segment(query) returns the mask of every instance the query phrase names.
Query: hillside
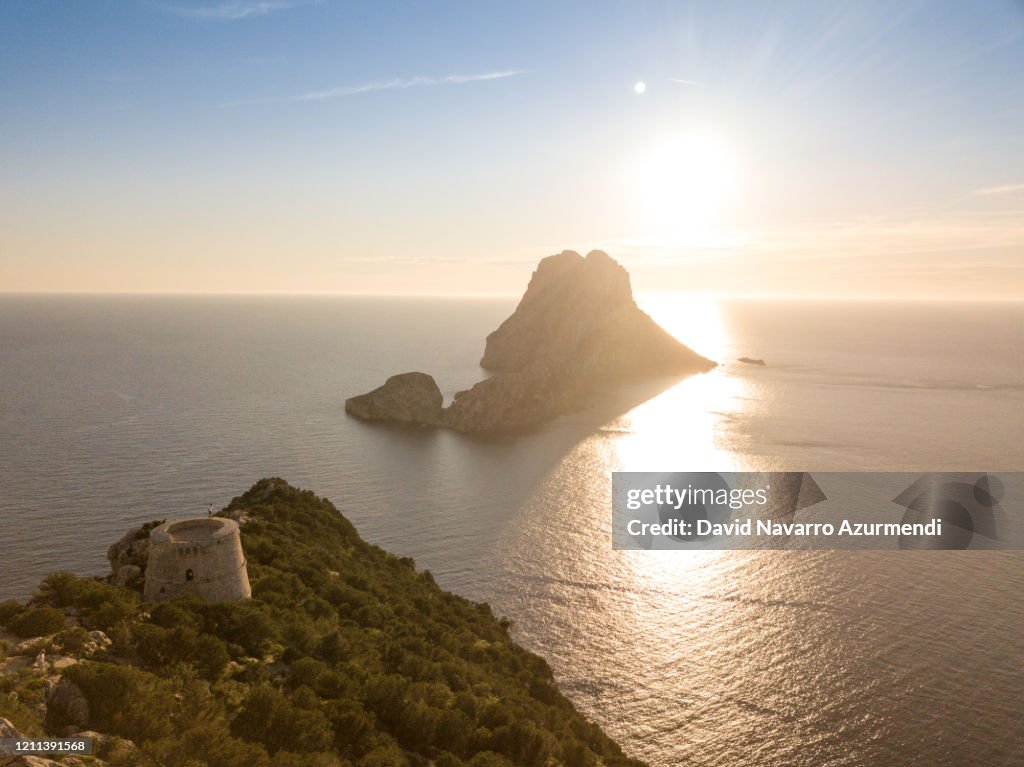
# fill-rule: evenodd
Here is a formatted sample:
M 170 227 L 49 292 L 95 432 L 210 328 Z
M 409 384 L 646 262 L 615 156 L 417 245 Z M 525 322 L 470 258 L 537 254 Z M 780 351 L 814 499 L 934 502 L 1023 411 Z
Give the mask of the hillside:
M 0 605 L 0 620 L 10 639 L 0 656 L 0 712 L 24 735 L 97 733 L 98 756 L 105 764 L 232 767 L 345 765 L 355 767 L 500 767 L 583 766 L 640 767 L 595 725 L 586 721 L 556 688 L 546 661 L 516 645 L 489 608 L 441 590 L 429 573 L 364 541 L 330 502 L 277 479 L 263 479 L 221 513 L 240 521 L 254 597 L 247 602 L 212 604 L 183 599 L 156 605 L 142 602 L 136 589 L 58 572 L 46 578 L 27 607 L 11 601 Z M 34 669 L 30 662 L 46 647 L 46 669 Z

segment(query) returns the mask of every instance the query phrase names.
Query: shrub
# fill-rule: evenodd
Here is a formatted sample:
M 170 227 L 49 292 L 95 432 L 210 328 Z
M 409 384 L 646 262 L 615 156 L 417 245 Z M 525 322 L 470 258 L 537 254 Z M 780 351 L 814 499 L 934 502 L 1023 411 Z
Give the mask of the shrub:
M 354 759 L 365 754 L 374 747 L 376 736 L 376 723 L 361 705 L 351 700 L 329 701 L 325 708 L 325 714 L 330 722 L 334 732 L 334 746 L 341 755 Z
M 270 767 L 348 767 L 340 764 L 332 753 L 296 753 L 284 751 L 280 751 L 271 758 Z
M 402 751 L 396 746 L 392 745 L 387 745 L 378 747 L 361 758 L 357 763 L 358 767 L 409 767 L 409 762 Z
M 86 645 L 91 639 L 87 631 L 80 627 L 76 626 L 72 626 L 61 631 L 55 636 L 53 642 L 56 648 L 65 654 L 76 654 L 82 652 Z
M 65 624 L 65 617 L 62 611 L 56 608 L 46 606 L 34 608 L 29 608 L 23 611 L 11 620 L 8 627 L 14 634 L 22 638 L 38 637 L 55 633 L 61 630 Z
M 229 643 L 240 646 L 246 654 L 257 657 L 262 655 L 267 643 L 277 638 L 278 628 L 262 606 L 254 602 L 229 602 L 212 604 L 197 604 L 193 607 L 204 620 L 203 631 L 217 636 Z
M 497 753 L 489 751 L 483 751 L 472 757 L 467 764 L 467 767 L 516 767 L 513 763 L 503 756 Z
M 163 628 L 171 628 L 186 627 L 200 631 L 203 627 L 203 620 L 201 615 L 197 614 L 193 607 L 199 607 L 190 600 L 179 600 L 158 603 L 150 612 L 150 622 Z
M 157 741 L 147 747 L 146 752 L 160 767 L 190 767 L 194 765 L 204 765 L 208 767 L 268 767 L 269 759 L 265 750 L 257 744 L 244 742 L 231 736 L 224 722 L 200 724 L 187 730 L 181 735 Z
M 38 599 L 54 606 L 62 607 L 74 604 L 84 604 L 83 594 L 80 585 L 80 579 L 76 576 L 69 572 L 59 571 L 46 576 L 41 583 L 37 595 Z
M 278 690 L 265 685 L 256 688 L 246 699 L 231 726 L 232 733 L 245 740 L 262 743 L 272 755 L 280 750 L 292 750 L 303 753 L 326 751 L 332 746 L 333 732 L 330 724 L 320 711 L 306 711 L 295 706 Z
M 197 633 L 195 629 L 186 626 L 172 629 L 166 629 L 150 624 L 138 624 L 133 629 L 133 637 L 138 656 L 149 669 L 162 673 L 175 664 L 192 664 L 205 679 L 216 679 L 231 659 L 223 641 L 215 636 Z
M 8 600 L 0 603 L 0 626 L 7 627 L 11 621 L 23 612 L 25 608 L 21 604 L 14 600 Z
M 292 704 L 298 708 L 309 710 L 318 710 L 320 705 L 320 701 L 315 691 L 309 686 L 303 685 L 296 688 L 291 697 Z
M 288 681 L 289 685 L 293 688 L 303 685 L 311 687 L 315 687 L 321 675 L 328 670 L 325 664 L 312 658 L 307 657 L 295 661 L 289 666 Z
M 88 701 L 90 713 L 90 726 L 97 730 L 121 736 L 139 742 L 167 737 L 173 733 L 176 714 L 180 708 L 173 683 L 132 667 L 103 663 L 83 662 L 69 668 L 65 676 L 80 688 Z

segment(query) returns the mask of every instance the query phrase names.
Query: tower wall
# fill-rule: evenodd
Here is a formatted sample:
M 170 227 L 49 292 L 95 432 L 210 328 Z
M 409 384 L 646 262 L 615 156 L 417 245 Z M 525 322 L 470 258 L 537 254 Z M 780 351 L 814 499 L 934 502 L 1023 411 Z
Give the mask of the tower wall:
M 145 576 L 144 599 L 158 601 L 183 596 L 193 596 L 209 601 L 234 601 L 250 598 L 251 592 L 238 526 L 234 520 L 218 517 L 204 517 L 165 523 L 151 531 L 148 559 Z

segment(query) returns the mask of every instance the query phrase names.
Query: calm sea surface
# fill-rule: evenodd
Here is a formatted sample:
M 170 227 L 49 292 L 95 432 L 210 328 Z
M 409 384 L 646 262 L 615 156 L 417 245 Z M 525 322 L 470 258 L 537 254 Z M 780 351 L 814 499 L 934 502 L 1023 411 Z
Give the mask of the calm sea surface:
M 646 401 L 610 401 L 510 441 L 371 427 L 345 417 L 344 398 L 377 386 L 390 374 L 416 369 L 434 374 L 448 395 L 477 381 L 484 337 L 512 310 L 513 300 L 278 298 L 4 297 L 0 301 L 0 598 L 23 597 L 50 570 L 104 573 L 106 548 L 130 526 L 150 519 L 203 514 L 208 503 L 225 504 L 261 477 L 275 474 L 332 499 L 368 539 L 429 568 L 444 587 L 487 602 L 514 622 L 517 639 L 549 659 L 565 692 L 633 754 L 660 766 L 1021 765 L 1024 748 L 1024 554 L 981 552 L 613 552 L 610 547 L 610 472 L 778 468 L 808 470 L 1022 470 L 1024 455 L 1024 305 L 716 302 L 680 297 L 652 297 L 641 303 L 685 342 L 726 364 L 714 372 L 669 386 Z M 728 361 L 743 355 L 766 358 L 765 369 Z

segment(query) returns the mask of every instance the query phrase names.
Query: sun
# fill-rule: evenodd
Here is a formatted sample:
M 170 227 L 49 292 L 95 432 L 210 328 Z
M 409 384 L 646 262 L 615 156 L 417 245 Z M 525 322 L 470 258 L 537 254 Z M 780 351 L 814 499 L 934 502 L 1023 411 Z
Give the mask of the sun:
M 728 206 L 736 186 L 736 169 L 732 154 L 724 141 L 711 134 L 690 134 L 675 137 L 656 146 L 640 161 L 636 174 L 635 196 L 642 216 L 656 234 L 684 236 L 707 230 Z

